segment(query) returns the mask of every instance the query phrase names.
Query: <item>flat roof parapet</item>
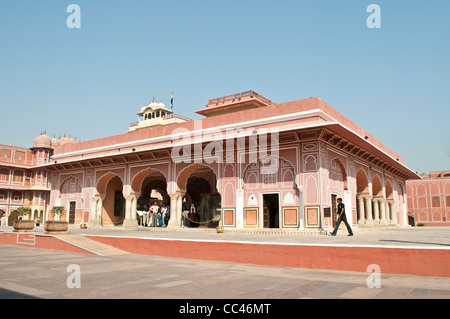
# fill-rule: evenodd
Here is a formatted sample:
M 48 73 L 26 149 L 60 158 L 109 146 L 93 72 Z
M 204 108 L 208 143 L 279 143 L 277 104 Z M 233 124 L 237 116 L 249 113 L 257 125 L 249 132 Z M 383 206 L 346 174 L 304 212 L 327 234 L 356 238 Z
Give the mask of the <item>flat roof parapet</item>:
M 257 93 L 252 90 L 243 92 L 208 100 L 208 103 L 204 109 L 196 111 L 196 113 L 204 116 L 209 117 L 229 113 L 251 109 L 270 106 L 275 104 L 275 103 L 261 95 Z
M 257 99 L 263 102 L 268 105 L 271 105 L 275 103 L 272 101 L 257 93 L 252 90 L 248 91 L 247 91 L 230 95 L 213 99 L 208 100 L 208 104 L 207 106 L 214 104 L 218 105 L 217 104 L 226 102 L 239 100 L 245 97 L 248 97 Z

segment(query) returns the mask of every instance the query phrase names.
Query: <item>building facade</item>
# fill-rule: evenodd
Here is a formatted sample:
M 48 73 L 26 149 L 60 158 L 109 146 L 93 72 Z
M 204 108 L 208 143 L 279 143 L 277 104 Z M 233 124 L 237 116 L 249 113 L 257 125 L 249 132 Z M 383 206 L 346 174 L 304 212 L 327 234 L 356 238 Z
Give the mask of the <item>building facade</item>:
M 47 212 L 55 206 L 63 206 L 66 212 L 65 217 L 70 223 L 85 223 L 96 225 L 137 226 L 139 214 L 147 204 L 156 200 L 170 207 L 169 227 L 215 227 L 219 225 L 231 229 L 284 229 L 288 230 L 329 229 L 334 226 L 336 211 L 336 198 L 343 198 L 349 222 L 355 226 L 372 227 L 383 225 L 407 225 L 406 180 L 420 177 L 405 166 L 403 159 L 318 97 L 278 104 L 252 91 L 209 100 L 206 107 L 196 112 L 205 118 L 193 121 L 174 114 L 162 104 L 153 102 L 139 110 L 139 123 L 132 123 L 129 133 L 79 143 L 75 141 L 54 147 L 48 161 L 34 165 L 33 169 L 46 172 L 50 198 Z M 185 223 L 186 211 L 193 205 L 197 214 L 195 219 Z
M 45 213 L 47 210 L 50 196 L 49 171 L 44 168 L 37 168 L 35 167 L 49 162 L 52 151 L 52 140 L 46 136 L 43 131 L 34 141 L 31 149 L 21 147 L 5 145 L 0 145 L 0 217 L 8 216 L 7 224 L 12 226 L 13 222 L 18 216 L 17 208 L 25 206 L 31 208 L 31 214 L 25 218 L 36 220 L 34 219 L 38 218 L 43 221 Z M 53 143 L 57 143 L 54 139 Z
M 418 180 L 407 180 L 408 210 L 408 214 L 409 224 L 413 226 L 420 224 L 427 226 L 450 226 L 450 171 L 435 171 L 430 173 L 427 175 L 421 175 L 422 179 Z

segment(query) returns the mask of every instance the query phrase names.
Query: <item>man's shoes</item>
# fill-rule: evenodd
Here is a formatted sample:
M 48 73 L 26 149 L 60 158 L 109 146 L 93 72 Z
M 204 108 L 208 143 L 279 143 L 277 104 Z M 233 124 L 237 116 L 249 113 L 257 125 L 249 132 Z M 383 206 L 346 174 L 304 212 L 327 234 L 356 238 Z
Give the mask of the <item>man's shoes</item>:
M 348 236 L 353 236 L 353 234 L 348 234 Z
M 330 236 L 336 236 L 336 234 L 332 233 L 330 233 Z

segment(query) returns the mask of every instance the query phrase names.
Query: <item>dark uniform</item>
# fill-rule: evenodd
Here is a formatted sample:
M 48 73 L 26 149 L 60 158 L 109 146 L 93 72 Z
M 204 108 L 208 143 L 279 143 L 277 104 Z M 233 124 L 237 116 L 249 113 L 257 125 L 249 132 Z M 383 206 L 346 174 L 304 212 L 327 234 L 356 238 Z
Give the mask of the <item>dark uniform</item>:
M 347 228 L 349 235 L 349 236 L 353 236 L 353 233 L 351 228 L 347 221 L 345 213 L 345 206 L 342 202 L 338 204 L 338 216 L 340 216 L 336 224 L 336 226 L 334 230 L 331 234 L 333 236 L 335 236 L 336 235 L 341 222 L 344 222 Z

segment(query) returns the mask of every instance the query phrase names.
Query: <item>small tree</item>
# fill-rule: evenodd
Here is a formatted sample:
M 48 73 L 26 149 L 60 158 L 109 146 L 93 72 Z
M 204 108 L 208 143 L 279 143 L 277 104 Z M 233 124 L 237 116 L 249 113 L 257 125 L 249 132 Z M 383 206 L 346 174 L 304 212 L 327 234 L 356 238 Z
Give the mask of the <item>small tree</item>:
M 64 207 L 62 206 L 54 206 L 53 209 L 55 216 L 55 220 L 59 220 L 61 214 L 64 209 Z
M 19 217 L 23 217 L 29 214 L 31 214 L 31 208 L 27 207 L 20 207 L 17 209 L 18 215 Z

